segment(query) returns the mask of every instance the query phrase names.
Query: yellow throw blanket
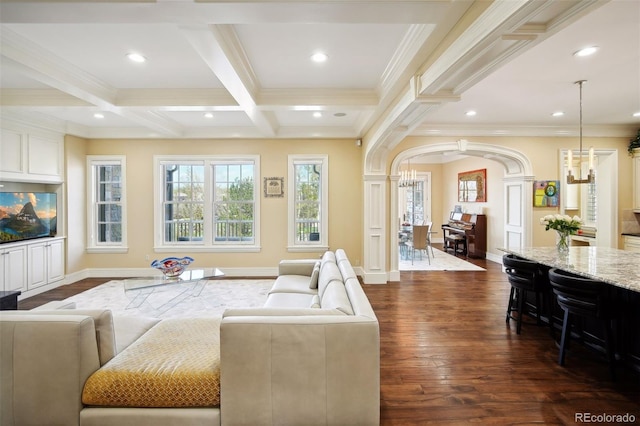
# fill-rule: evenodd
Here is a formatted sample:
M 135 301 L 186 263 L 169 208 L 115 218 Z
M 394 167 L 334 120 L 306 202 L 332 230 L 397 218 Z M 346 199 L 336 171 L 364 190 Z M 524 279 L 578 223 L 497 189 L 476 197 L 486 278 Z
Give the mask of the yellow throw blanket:
M 139 339 L 89 377 L 83 391 L 82 400 L 85 405 L 117 407 L 218 407 L 220 402 L 220 318 L 181 318 L 163 320 L 146 333 Z

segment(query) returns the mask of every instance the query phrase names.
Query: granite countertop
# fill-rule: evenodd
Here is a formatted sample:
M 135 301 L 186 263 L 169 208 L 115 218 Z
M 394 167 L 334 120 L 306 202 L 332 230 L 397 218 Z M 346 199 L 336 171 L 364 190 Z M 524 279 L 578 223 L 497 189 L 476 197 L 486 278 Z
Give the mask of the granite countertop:
M 564 270 L 582 276 L 603 281 L 616 286 L 640 293 L 640 253 L 603 247 L 587 246 L 570 246 L 568 254 L 560 255 L 555 247 L 500 248 L 499 250 L 519 256 L 526 259 L 535 261 L 544 265 Z

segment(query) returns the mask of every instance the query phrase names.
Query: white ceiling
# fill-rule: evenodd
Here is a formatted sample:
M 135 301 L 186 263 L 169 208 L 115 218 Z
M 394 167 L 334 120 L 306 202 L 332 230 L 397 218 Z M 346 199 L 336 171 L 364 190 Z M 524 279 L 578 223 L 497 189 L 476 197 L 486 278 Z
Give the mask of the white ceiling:
M 0 3 L 0 100 L 2 120 L 19 122 L 89 138 L 359 138 L 392 146 L 407 135 L 506 135 L 563 136 L 577 134 L 579 93 L 574 81 L 584 79 L 584 134 L 596 136 L 633 136 L 640 126 L 640 90 L 640 0 L 485 1 L 459 0 L 413 1 L 303 1 L 193 1 L 189 0 L 137 2 L 125 0 L 117 2 L 90 2 L 25 1 Z M 572 53 L 587 45 L 598 45 L 599 51 L 589 58 L 575 58 Z M 143 65 L 130 62 L 124 55 L 135 50 L 149 59 Z M 317 51 L 325 51 L 330 58 L 323 65 L 310 62 L 310 56 Z M 551 117 L 553 111 L 565 111 L 563 118 Z M 464 115 L 470 108 L 478 112 L 473 118 Z M 204 118 L 204 112 L 213 112 L 213 118 Z M 93 118 L 100 111 L 104 119 Z M 321 111 L 319 119 L 311 113 Z

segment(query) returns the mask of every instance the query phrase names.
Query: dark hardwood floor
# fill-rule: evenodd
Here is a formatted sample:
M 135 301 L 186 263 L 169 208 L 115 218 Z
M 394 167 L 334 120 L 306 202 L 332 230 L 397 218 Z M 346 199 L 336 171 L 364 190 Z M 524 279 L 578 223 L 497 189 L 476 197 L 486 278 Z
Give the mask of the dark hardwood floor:
M 365 290 L 379 319 L 381 339 L 381 425 L 457 425 L 471 423 L 495 425 L 519 424 L 576 425 L 576 414 L 587 413 L 594 415 L 634 415 L 636 424 L 640 424 L 640 379 L 636 373 L 619 369 L 617 382 L 611 382 L 606 361 L 597 354 L 577 344 L 572 346 L 564 368 L 557 364 L 558 349 L 546 326 L 536 326 L 534 319 L 525 318 L 521 335 L 516 335 L 514 322 L 510 327 L 505 324 L 505 310 L 510 287 L 499 264 L 483 260 L 471 260 L 487 272 L 410 272 L 401 274 L 401 281 L 382 285 L 364 285 Z M 19 302 L 19 309 L 29 309 L 52 300 L 63 299 L 106 281 L 102 279 L 86 279 Z

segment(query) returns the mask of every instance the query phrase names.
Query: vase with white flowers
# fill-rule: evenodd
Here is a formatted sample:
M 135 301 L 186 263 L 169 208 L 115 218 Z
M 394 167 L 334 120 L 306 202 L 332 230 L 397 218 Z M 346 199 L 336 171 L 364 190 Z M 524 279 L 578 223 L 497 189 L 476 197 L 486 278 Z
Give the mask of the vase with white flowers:
M 577 233 L 582 224 L 581 218 L 577 216 L 572 216 L 556 214 L 554 215 L 546 215 L 540 219 L 540 223 L 545 226 L 545 230 L 554 229 L 558 234 L 559 239 L 556 245 L 559 252 L 562 253 L 567 253 L 569 249 L 569 236 Z

